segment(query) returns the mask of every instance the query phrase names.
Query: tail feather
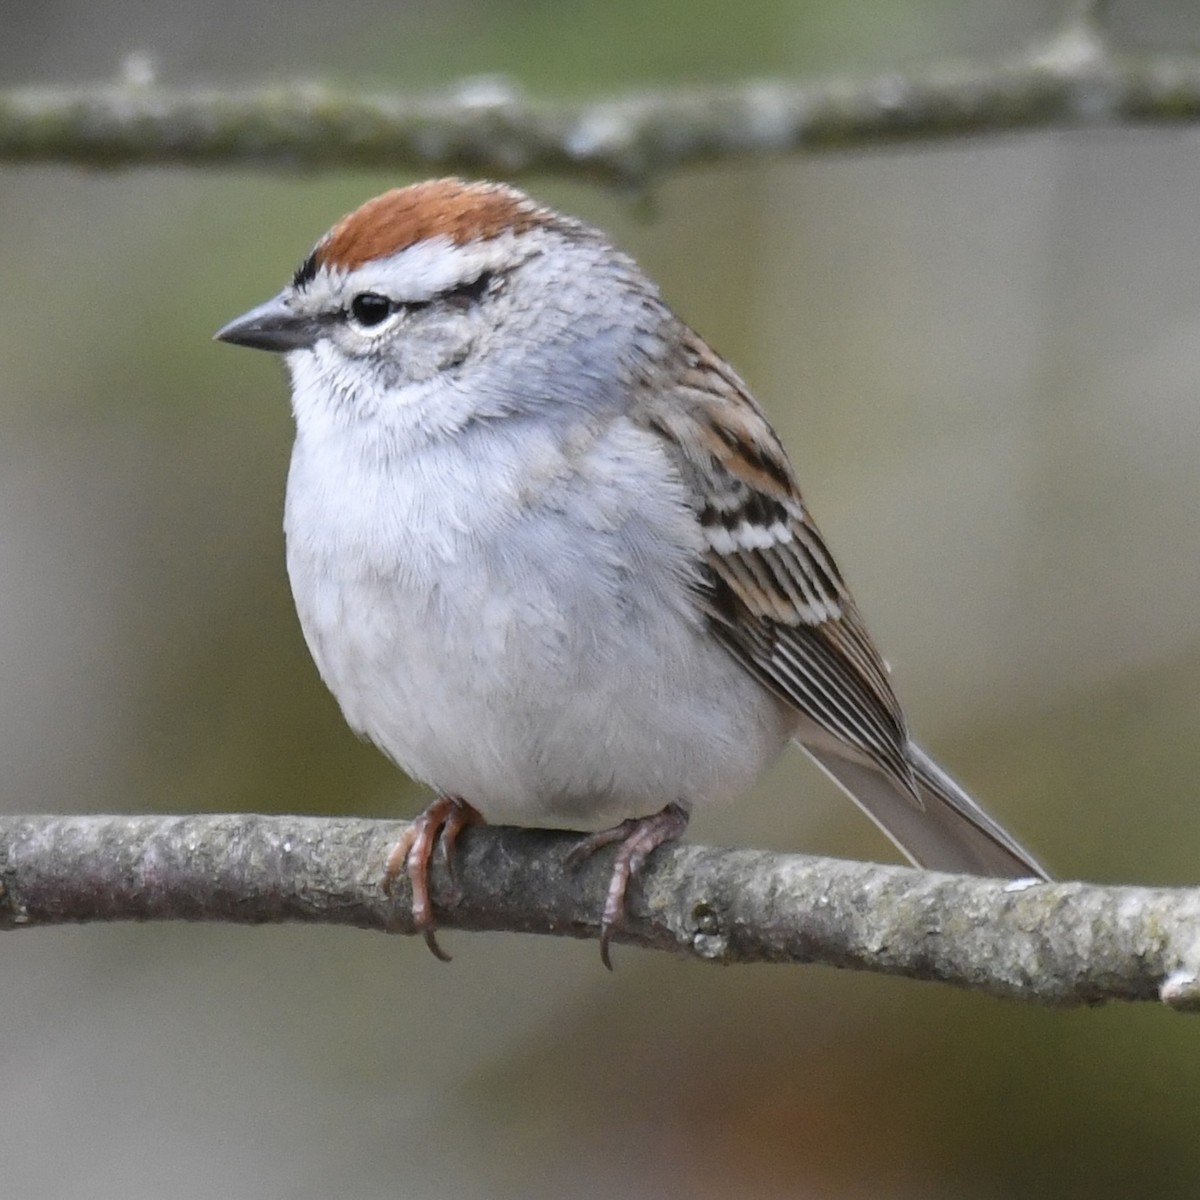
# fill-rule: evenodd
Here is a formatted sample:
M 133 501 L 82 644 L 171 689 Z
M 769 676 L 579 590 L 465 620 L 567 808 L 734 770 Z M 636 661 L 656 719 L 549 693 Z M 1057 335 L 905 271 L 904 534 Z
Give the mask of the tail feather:
M 1045 870 L 948 775 L 916 745 L 910 742 L 907 751 L 923 807 L 916 806 L 911 795 L 877 768 L 840 756 L 827 748 L 804 745 L 805 751 L 866 813 L 914 864 L 932 869 L 1005 878 L 1049 878 Z

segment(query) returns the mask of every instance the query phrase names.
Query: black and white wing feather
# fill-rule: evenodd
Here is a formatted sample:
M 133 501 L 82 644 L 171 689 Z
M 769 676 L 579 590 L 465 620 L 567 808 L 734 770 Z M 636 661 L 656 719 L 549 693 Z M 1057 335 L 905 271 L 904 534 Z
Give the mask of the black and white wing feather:
M 693 332 L 681 326 L 676 359 L 668 365 L 676 385 L 668 395 L 655 394 L 645 379 L 645 401 L 634 417 L 660 435 L 694 496 L 707 550 L 708 573 L 703 599 L 715 634 L 743 664 L 802 716 L 797 738 L 811 756 L 917 864 L 1001 876 L 1045 876 L 1040 866 L 909 738 L 905 719 L 889 680 L 888 669 L 873 644 L 847 586 L 803 502 L 791 464 L 769 423 L 736 374 Z

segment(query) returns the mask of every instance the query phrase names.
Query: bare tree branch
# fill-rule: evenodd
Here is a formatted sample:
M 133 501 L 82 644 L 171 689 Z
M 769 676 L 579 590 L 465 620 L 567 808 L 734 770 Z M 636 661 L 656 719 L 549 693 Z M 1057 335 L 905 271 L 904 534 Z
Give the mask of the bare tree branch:
M 364 95 L 311 84 L 236 90 L 180 90 L 157 86 L 143 62 L 135 61 L 119 83 L 74 89 L 43 87 L 0 90 L 0 161 L 65 163 L 112 168 L 157 164 L 278 166 L 297 169 L 362 168 L 458 171 L 509 176 L 535 172 L 591 177 L 642 185 L 683 164 L 960 137 L 973 134 L 1092 127 L 1195 124 L 1200 118 L 1200 55 L 1122 53 L 1109 48 L 1099 28 L 1100 3 L 1088 0 L 1072 5 L 1062 30 L 1044 45 L 999 63 L 968 62 L 911 74 L 892 73 L 869 79 L 834 78 L 806 83 L 766 80 L 725 87 L 643 91 L 583 104 L 532 100 L 504 80 L 469 81 L 447 92 L 426 96 Z
M 719 963 L 816 963 L 938 981 L 996 996 L 1064 1006 L 1157 998 L 1180 1010 L 1200 1010 L 1200 889 L 1162 889 L 993 881 L 838 860 L 683 845 L 659 850 L 631 890 L 629 920 L 615 940 Z M 257 924 L 294 921 L 413 933 L 405 886 L 390 900 L 381 892 L 382 867 L 402 825 L 367 820 L 239 815 L 0 817 L 0 928 L 26 928 L 67 922 L 183 919 Z M 606 875 L 606 855 L 573 874 L 564 863 L 575 834 L 492 827 L 468 830 L 460 844 L 458 895 L 442 867 L 434 869 L 434 891 L 441 928 L 594 937 Z

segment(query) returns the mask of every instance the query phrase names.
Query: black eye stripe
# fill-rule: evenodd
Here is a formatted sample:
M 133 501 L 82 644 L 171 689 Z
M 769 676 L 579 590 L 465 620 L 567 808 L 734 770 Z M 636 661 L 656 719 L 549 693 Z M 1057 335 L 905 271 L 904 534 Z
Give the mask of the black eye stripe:
M 364 292 L 356 294 L 351 300 L 347 311 L 350 318 L 360 327 L 369 328 L 379 325 L 395 312 L 402 309 L 408 312 L 417 312 L 439 303 L 460 309 L 466 309 L 480 302 L 492 287 L 493 273 L 485 270 L 476 278 L 466 283 L 448 289 L 429 300 L 417 301 L 397 301 L 377 292 Z
M 484 271 L 475 279 L 450 289 L 443 294 L 446 300 L 460 307 L 472 306 L 482 300 L 490 288 L 494 274 L 490 271 Z

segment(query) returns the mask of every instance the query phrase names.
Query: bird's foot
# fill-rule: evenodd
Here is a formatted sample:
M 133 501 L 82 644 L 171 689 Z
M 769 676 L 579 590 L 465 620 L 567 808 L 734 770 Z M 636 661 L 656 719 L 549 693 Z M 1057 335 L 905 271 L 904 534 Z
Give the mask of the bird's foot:
M 432 953 L 442 961 L 450 961 L 450 956 L 442 950 L 436 938 L 429 884 L 430 863 L 439 837 L 448 870 L 457 892 L 458 884 L 455 872 L 455 855 L 457 839 L 467 826 L 485 823 L 483 816 L 471 805 L 458 797 L 440 796 L 415 818 L 392 848 L 385 867 L 383 885 L 385 894 L 391 895 L 393 883 L 402 870 L 406 872 L 412 888 L 412 918 Z
M 613 932 L 624 918 L 627 887 L 632 876 L 640 870 L 649 856 L 660 846 L 681 837 L 687 828 L 690 813 L 678 803 L 671 803 L 659 812 L 647 817 L 627 819 L 616 826 L 586 836 L 572 849 L 567 859 L 568 866 L 574 868 L 606 846 L 617 843 L 618 848 L 602 911 L 600 945 L 602 963 L 611 971 L 612 966 L 609 948 Z

